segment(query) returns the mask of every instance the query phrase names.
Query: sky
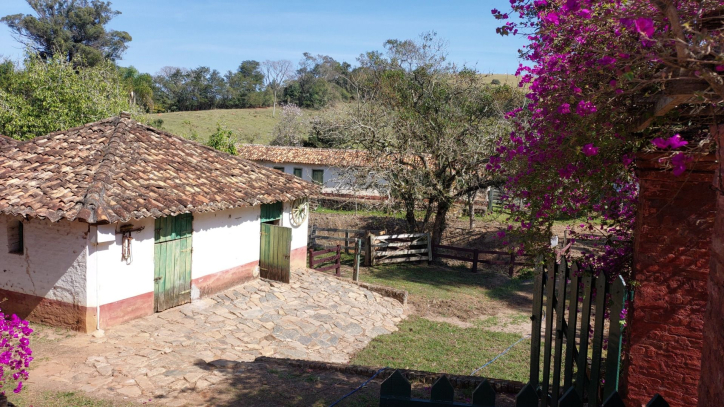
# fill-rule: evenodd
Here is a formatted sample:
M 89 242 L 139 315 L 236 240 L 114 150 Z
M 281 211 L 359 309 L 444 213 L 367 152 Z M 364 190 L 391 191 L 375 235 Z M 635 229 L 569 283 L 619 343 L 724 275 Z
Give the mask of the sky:
M 109 28 L 128 32 L 133 38 L 119 65 L 124 66 L 133 65 L 142 72 L 156 74 L 164 65 L 191 68 L 205 65 L 223 72 L 236 69 L 243 60 L 268 60 L 288 59 L 295 63 L 301 60 L 303 52 L 326 55 L 356 65 L 356 58 L 363 52 L 383 49 L 382 44 L 388 39 L 417 39 L 422 32 L 433 31 L 448 42 L 448 59 L 457 64 L 471 66 L 484 73 L 513 74 L 518 66 L 517 50 L 524 44 L 521 38 L 499 36 L 494 32 L 500 22 L 493 19 L 490 10 L 494 8 L 505 10 L 509 8 L 509 0 L 393 0 L 275 1 L 167 0 L 112 0 L 112 8 L 123 13 L 109 22 Z M 16 61 L 22 60 L 24 49 L 11 35 L 7 26 L 0 23 L 0 55 Z M 25 0 L 0 0 L 0 16 L 19 13 L 33 13 Z

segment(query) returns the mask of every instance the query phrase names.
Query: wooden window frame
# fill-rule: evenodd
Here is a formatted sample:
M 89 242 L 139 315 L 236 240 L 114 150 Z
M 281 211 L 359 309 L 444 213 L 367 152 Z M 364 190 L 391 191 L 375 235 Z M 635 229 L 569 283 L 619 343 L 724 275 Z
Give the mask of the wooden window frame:
M 301 168 L 293 168 L 293 174 L 298 177 L 301 178 L 303 178 L 303 169 Z M 298 175 L 297 176 L 297 171 L 300 174 Z
M 316 183 L 320 185 L 324 185 L 324 169 L 313 169 L 312 172 L 312 182 Z M 316 172 L 321 172 L 321 182 L 316 180 L 315 179 L 315 173 L 318 173 Z
M 282 172 L 283 173 L 285 172 L 285 168 L 284 167 L 280 167 L 276 166 L 272 168 L 275 170 L 277 170 Z
M 8 254 L 24 255 L 24 222 L 20 221 L 11 220 L 7 226 L 8 242 Z M 13 227 L 18 227 L 17 236 L 17 241 L 15 246 L 11 246 L 11 237 L 12 239 L 11 231 Z

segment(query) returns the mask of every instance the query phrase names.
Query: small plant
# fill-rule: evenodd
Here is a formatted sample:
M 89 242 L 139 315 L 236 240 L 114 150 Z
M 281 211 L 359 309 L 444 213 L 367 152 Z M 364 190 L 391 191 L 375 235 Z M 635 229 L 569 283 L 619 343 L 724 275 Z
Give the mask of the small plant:
M 228 153 L 233 155 L 237 155 L 237 150 L 235 144 L 235 140 L 233 136 L 233 131 L 225 128 L 217 123 L 217 128 L 215 132 L 211 134 L 206 144 L 220 151 Z
M 23 380 L 28 380 L 28 367 L 33 359 L 30 347 L 30 335 L 34 332 L 29 326 L 28 321 L 23 320 L 13 314 L 8 319 L 0 309 L 0 398 L 5 398 L 6 389 L 12 388 L 14 393 L 20 393 L 23 387 Z

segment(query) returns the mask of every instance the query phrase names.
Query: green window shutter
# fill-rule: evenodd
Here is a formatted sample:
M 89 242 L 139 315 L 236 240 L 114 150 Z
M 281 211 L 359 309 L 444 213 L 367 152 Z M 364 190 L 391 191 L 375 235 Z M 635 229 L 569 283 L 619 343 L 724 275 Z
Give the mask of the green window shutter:
M 294 168 L 293 171 L 294 176 L 301 178 L 302 178 L 302 169 L 300 168 Z
M 260 221 L 262 222 L 275 221 L 273 220 L 281 219 L 283 210 L 283 202 L 277 202 L 270 204 L 261 204 L 261 214 Z
M 324 184 L 324 170 L 318 170 L 314 169 L 316 170 L 312 170 L 312 178 L 313 182 L 320 184 Z

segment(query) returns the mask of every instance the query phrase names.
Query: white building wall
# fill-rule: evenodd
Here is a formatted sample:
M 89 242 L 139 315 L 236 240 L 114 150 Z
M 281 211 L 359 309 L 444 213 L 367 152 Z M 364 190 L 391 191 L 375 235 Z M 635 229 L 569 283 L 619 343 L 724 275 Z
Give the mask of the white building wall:
M 155 220 L 150 218 L 121 223 L 117 223 L 109 225 L 92 226 L 89 238 L 88 253 L 89 251 L 88 281 L 89 305 L 96 306 L 96 298 L 100 300 L 100 306 L 154 291 L 154 248 Z M 122 235 L 114 233 L 120 230 L 120 226 L 130 224 L 136 227 L 145 227 L 140 231 L 132 233 L 131 250 L 131 261 L 122 260 Z M 113 241 L 95 243 L 94 236 L 99 228 L 106 235 L 113 233 Z M 96 297 L 96 275 L 99 293 Z
M 73 304 L 86 306 L 88 298 L 86 276 L 88 224 L 77 222 L 62 221 L 54 223 L 47 220 L 33 219 L 23 221 L 24 250 L 22 254 L 13 254 L 8 252 L 8 221 L 22 219 L 18 217 L 0 215 L 0 289 L 38 296 Z
M 259 260 L 260 250 L 260 206 L 250 207 L 245 207 L 211 213 L 202 213 L 194 214 L 193 229 L 192 279 L 223 271 Z
M 291 250 L 302 248 L 307 248 L 309 213 L 302 224 L 296 227 L 291 224 L 291 214 L 292 202 L 285 202 L 283 206 L 283 213 L 280 227 L 281 226 L 292 228 L 292 233 Z
M 374 189 L 361 190 L 356 188 L 349 175 L 343 168 L 329 166 L 302 164 L 284 164 L 261 161 L 257 163 L 270 168 L 284 168 L 284 172 L 288 174 L 294 174 L 293 170 L 296 168 L 302 168 L 302 179 L 312 182 L 312 170 L 324 170 L 324 184 L 322 190 L 323 193 L 357 195 L 370 195 L 375 196 L 380 195 L 380 192 Z M 376 180 L 379 185 L 386 185 L 386 180 Z

